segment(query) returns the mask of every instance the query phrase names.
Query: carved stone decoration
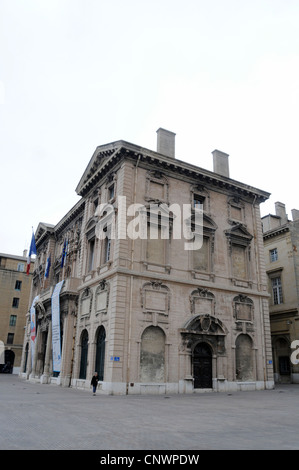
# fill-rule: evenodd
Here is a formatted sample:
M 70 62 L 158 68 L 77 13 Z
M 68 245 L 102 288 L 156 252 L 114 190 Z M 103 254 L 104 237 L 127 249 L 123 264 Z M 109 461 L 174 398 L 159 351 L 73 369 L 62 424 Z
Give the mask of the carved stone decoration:
M 201 326 L 201 327 L 204 332 L 208 332 L 211 326 L 211 317 L 209 315 L 205 315 L 200 318 Z
M 224 355 L 226 351 L 225 348 L 225 338 L 228 332 L 227 329 L 221 320 L 213 316 L 205 315 L 195 315 L 190 319 L 188 320 L 180 331 L 182 338 L 182 345 L 183 349 L 188 349 L 192 350 L 198 342 L 202 341 L 210 344 L 215 354 L 220 355 Z
M 89 316 L 91 312 L 92 307 L 92 303 L 93 295 L 91 289 L 87 288 L 86 288 L 81 295 L 80 302 L 80 314 L 81 318 Z
M 168 203 L 168 181 L 166 177 L 159 171 L 149 171 L 146 176 L 145 195 L 144 199 L 149 202 L 156 202 L 154 203 L 163 202 Z
M 198 314 L 215 315 L 215 298 L 213 294 L 206 289 L 198 288 L 191 292 L 191 294 L 189 298 L 190 302 L 190 308 L 191 314 Z
M 144 284 L 141 290 L 141 306 L 144 313 L 157 313 L 165 315 L 168 315 L 170 307 L 170 293 L 169 288 L 160 281 L 152 281 Z
M 209 214 L 210 212 L 210 195 L 209 193 L 203 185 L 197 184 L 193 184 L 190 188 L 190 201 L 192 209 L 194 209 L 194 202 L 197 196 L 199 199 L 197 200 L 201 200 L 203 210 L 205 214 Z
M 96 289 L 95 294 L 95 305 L 96 314 L 97 316 L 100 312 L 101 313 L 107 314 L 109 302 L 110 286 L 110 285 L 106 280 L 102 280 L 104 281 L 101 281 Z
M 254 305 L 252 299 L 244 295 L 238 295 L 240 296 L 236 296 L 233 300 L 233 314 L 237 322 L 238 321 L 242 321 L 251 322 L 253 321 Z

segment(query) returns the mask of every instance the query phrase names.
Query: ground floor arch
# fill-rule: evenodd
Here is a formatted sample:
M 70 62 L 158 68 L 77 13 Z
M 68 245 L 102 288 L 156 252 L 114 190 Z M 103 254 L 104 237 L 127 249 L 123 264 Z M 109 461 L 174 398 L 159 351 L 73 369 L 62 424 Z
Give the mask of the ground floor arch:
M 253 342 L 250 336 L 246 334 L 240 334 L 236 340 L 236 379 L 239 381 L 251 381 L 255 379 L 254 365 L 253 346 Z
M 160 383 L 165 381 L 165 334 L 161 328 L 157 326 L 149 326 L 144 331 L 141 338 L 140 368 L 140 382 L 151 382 Z
M 80 367 L 79 378 L 82 379 L 86 379 L 87 373 L 88 353 L 88 342 L 89 336 L 87 331 L 86 329 L 82 331 L 80 345 L 81 346 Z
M 11 350 L 5 349 L 4 354 L 4 363 L 2 364 L 0 364 L 0 372 L 3 373 L 12 373 L 15 359 L 15 353 Z
M 95 370 L 98 374 L 100 382 L 104 380 L 104 374 L 105 358 L 105 354 L 106 332 L 104 326 L 100 326 L 97 331 L 96 336 L 96 355 L 95 366 Z

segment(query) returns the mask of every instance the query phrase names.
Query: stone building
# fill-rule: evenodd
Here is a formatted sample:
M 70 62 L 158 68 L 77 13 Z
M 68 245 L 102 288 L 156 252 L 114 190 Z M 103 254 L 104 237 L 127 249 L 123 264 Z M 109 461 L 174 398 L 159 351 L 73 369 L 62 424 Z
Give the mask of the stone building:
M 20 370 L 24 334 L 24 330 L 26 323 L 26 316 L 30 294 L 33 268 L 34 263 L 31 263 L 29 275 L 26 274 L 26 270 L 27 262 L 26 253 L 22 256 L 18 256 L 0 253 L 0 372 L 8 372 L 18 374 Z
M 212 152 L 214 171 L 209 171 L 177 159 L 175 155 L 175 134 L 160 128 L 157 132 L 157 152 L 123 141 L 118 141 L 97 147 L 76 189 L 80 199 L 55 227 L 41 223 L 36 230 L 37 258 L 31 297 L 37 317 L 36 351 L 22 371 L 29 379 L 89 389 L 91 377 L 95 369 L 100 375 L 100 391 L 111 394 L 174 393 L 190 393 L 207 389 L 218 391 L 272 388 L 273 378 L 267 286 L 259 205 L 269 197 L 268 193 L 231 179 L 229 175 L 228 155 L 217 150 Z M 58 288 L 60 322 L 54 329 L 52 316 L 54 287 L 56 300 Z M 58 371 L 51 350 L 58 348 L 56 328 L 60 329 L 61 363 Z M 31 351 L 29 344 L 29 312 L 28 325 L 24 341 L 24 350 Z M 50 254 L 52 262 L 49 278 L 43 277 Z
M 299 213 L 297 209 L 292 210 L 292 220 L 289 220 L 286 212 L 285 203 L 275 202 L 275 214 L 266 215 L 262 219 L 266 269 L 268 279 L 269 291 L 271 295 L 269 304 L 271 332 L 272 340 L 274 373 L 275 381 L 279 383 L 299 383 L 299 367 L 291 361 L 292 353 L 296 351 L 292 346 L 293 341 L 299 341 L 299 258 L 298 252 L 299 248 Z

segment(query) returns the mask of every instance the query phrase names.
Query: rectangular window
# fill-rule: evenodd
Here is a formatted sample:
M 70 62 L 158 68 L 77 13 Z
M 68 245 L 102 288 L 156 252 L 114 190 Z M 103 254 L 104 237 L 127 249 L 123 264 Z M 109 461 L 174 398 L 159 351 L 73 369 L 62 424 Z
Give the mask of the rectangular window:
M 14 308 L 18 308 L 19 306 L 19 298 L 13 298 L 12 307 Z
M 201 195 L 194 194 L 193 197 L 193 206 L 194 208 L 203 209 L 204 204 L 205 200 L 205 197 Z
M 95 243 L 95 239 L 93 239 L 89 241 L 89 250 L 88 267 L 88 271 L 91 271 L 93 269 L 94 261 L 94 253 Z
M 109 188 L 108 191 L 109 196 L 109 200 L 113 199 L 115 194 L 115 188 L 113 183 Z
M 23 263 L 18 263 L 17 271 L 22 272 L 24 272 L 25 264 Z
M 107 263 L 110 259 L 111 241 L 111 239 L 107 238 L 105 238 L 104 243 L 104 263 Z
M 15 290 L 19 290 L 20 291 L 21 289 L 22 281 L 18 280 L 16 280 L 15 286 Z
M 277 248 L 275 248 L 269 251 L 270 257 L 270 262 L 273 262 L 278 260 L 278 253 Z
M 275 305 L 283 303 L 282 287 L 281 278 L 282 277 L 278 276 L 271 279 L 273 296 L 273 301 Z
M 93 202 L 93 206 L 94 212 L 95 212 L 98 206 L 98 198 L 96 198 Z
M 16 326 L 17 316 L 18 315 L 10 315 L 9 327 L 10 326 Z
M 8 333 L 7 338 L 7 344 L 13 344 L 14 338 L 14 333 Z

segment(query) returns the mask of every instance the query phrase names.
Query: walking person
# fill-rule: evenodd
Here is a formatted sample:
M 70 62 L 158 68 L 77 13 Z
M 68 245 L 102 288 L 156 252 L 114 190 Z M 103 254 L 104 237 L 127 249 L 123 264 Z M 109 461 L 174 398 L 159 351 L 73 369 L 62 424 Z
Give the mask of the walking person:
M 93 388 L 93 394 L 95 397 L 96 393 L 96 389 L 98 384 L 99 379 L 98 374 L 99 373 L 95 372 L 92 378 L 91 383 L 91 384 Z

